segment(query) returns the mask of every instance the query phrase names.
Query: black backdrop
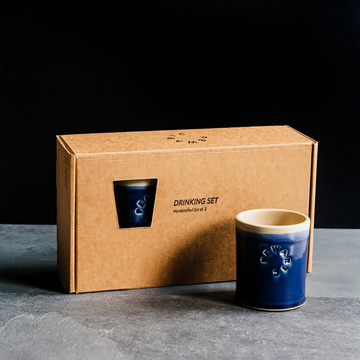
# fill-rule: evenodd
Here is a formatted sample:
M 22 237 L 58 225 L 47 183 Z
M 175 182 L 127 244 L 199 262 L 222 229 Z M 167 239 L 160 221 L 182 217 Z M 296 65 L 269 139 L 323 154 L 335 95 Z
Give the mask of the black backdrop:
M 103 1 L 94 3 L 87 1 L 9 1 L 0 3 L 0 46 L 1 194 L 0 223 L 33 223 L 53 224 L 56 220 L 55 155 L 55 134 L 262 125 L 290 125 L 319 141 L 319 154 L 315 227 L 360 228 L 358 121 L 360 112 L 360 4 L 357 0 L 327 1 L 288 0 L 150 1 Z

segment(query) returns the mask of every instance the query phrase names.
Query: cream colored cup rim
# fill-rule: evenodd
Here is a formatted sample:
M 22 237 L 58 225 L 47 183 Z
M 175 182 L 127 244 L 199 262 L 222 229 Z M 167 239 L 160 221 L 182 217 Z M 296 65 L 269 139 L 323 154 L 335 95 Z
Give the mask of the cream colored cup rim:
M 263 208 L 265 209 L 252 209 L 241 212 L 236 215 L 236 226 L 240 229 L 252 232 L 267 233 L 279 234 L 284 233 L 304 231 L 309 229 L 310 224 L 310 220 L 308 216 L 302 213 L 285 209 Z M 268 215 L 268 222 L 274 222 L 274 219 L 283 219 L 282 224 L 264 224 L 258 219 L 266 217 Z
M 118 186 L 134 187 L 141 186 L 148 186 L 155 185 L 156 183 L 156 179 L 137 179 L 131 180 L 131 179 L 129 180 L 123 180 L 115 181 L 115 184 Z

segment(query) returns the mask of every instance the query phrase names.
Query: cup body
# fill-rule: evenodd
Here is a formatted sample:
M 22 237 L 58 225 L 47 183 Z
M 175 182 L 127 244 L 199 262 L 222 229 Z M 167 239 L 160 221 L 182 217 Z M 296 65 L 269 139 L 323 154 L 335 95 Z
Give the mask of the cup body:
M 142 180 L 120 181 L 115 184 L 115 192 L 118 216 L 119 224 L 120 228 L 127 228 L 151 226 L 156 190 L 156 180 L 151 179 Z
M 237 266 L 236 299 L 239 304 L 260 310 L 279 311 L 294 309 L 304 304 L 306 299 L 305 294 L 307 260 L 308 256 L 308 243 L 310 224 L 310 220 L 306 215 L 292 211 L 279 209 L 257 209 L 239 213 L 236 217 L 236 252 Z

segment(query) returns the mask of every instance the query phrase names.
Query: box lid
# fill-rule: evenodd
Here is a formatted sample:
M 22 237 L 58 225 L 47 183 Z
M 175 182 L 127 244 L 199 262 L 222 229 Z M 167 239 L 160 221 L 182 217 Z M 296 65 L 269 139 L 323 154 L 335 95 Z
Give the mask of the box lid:
M 257 127 L 221 128 L 182 130 L 174 130 L 129 132 L 88 134 L 66 135 L 60 136 L 66 143 L 69 149 L 73 154 L 81 156 L 82 155 L 130 152 L 136 152 L 186 150 L 216 148 L 229 148 L 269 146 L 299 145 L 312 144 L 314 141 L 288 126 L 261 126 Z

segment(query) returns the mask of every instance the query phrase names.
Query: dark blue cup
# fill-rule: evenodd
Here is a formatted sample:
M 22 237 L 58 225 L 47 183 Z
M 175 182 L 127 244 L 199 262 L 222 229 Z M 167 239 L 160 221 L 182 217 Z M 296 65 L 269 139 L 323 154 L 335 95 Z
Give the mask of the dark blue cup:
M 134 180 L 118 181 L 114 182 L 114 187 L 119 225 L 120 228 L 130 228 L 151 226 L 155 199 L 157 179 L 144 179 L 142 180 Z
M 310 220 L 306 215 L 293 211 L 277 209 L 256 209 L 239 213 L 236 217 L 236 257 L 237 261 L 236 300 L 240 305 L 260 310 L 275 311 L 291 310 L 299 307 L 305 303 L 305 293 Z

